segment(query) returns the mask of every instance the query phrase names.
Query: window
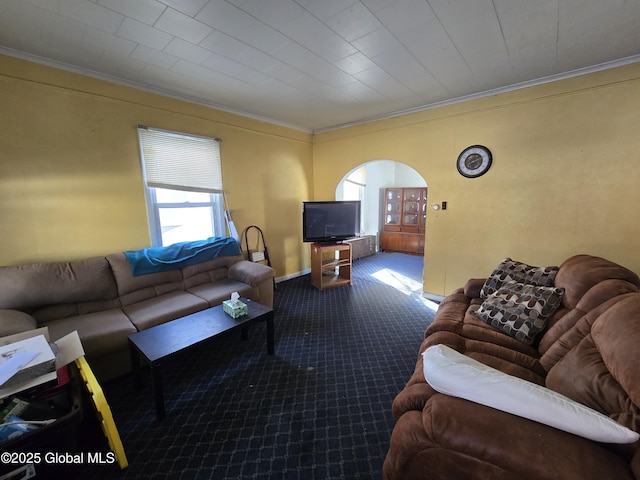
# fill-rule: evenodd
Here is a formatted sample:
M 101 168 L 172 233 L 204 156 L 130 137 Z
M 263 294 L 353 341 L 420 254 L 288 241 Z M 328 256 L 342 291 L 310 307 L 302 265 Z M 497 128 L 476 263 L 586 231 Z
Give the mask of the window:
M 138 131 L 145 186 L 149 226 L 152 246 L 164 246 L 179 242 L 204 239 L 213 236 L 225 236 L 224 215 L 224 201 L 222 193 L 222 180 L 219 147 L 219 140 L 211 138 L 194 136 L 139 126 Z

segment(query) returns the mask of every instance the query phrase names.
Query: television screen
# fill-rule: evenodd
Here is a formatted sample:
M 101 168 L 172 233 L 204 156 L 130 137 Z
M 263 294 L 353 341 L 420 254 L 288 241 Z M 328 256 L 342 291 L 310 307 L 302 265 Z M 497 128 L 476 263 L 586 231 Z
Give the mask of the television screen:
M 330 243 L 340 241 L 360 235 L 360 219 L 361 201 L 317 201 L 315 202 L 303 202 L 303 242 L 311 242 Z

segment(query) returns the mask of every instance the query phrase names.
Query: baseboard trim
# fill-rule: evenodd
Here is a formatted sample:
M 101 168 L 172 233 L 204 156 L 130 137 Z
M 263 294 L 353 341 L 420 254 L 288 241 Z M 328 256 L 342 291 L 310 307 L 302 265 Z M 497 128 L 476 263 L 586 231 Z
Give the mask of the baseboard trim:
M 423 292 L 423 297 L 439 304 L 445 297 L 441 295 L 434 294 L 427 292 Z
M 310 274 L 311 270 L 309 269 L 305 269 L 305 270 L 297 272 L 283 276 L 277 277 L 275 279 L 276 283 L 280 283 L 280 282 L 292 279 L 309 274 Z

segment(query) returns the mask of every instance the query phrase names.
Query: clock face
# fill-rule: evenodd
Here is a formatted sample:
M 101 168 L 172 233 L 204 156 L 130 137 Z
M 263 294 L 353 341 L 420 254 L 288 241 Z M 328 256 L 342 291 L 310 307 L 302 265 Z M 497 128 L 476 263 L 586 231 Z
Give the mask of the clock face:
M 460 154 L 457 160 L 457 168 L 460 174 L 468 178 L 475 178 L 480 176 L 487 172 L 491 166 L 492 162 L 492 155 L 488 148 L 480 145 L 475 145 L 467 148 Z

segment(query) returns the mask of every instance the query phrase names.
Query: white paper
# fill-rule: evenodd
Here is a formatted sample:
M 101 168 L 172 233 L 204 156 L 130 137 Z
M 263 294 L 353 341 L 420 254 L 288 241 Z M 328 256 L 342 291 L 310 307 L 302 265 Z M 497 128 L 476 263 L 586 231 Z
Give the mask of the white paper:
M 0 385 L 2 385 L 12 377 L 24 366 L 30 362 L 36 357 L 38 356 L 38 352 L 18 352 L 10 358 L 0 365 Z

